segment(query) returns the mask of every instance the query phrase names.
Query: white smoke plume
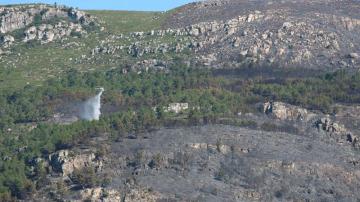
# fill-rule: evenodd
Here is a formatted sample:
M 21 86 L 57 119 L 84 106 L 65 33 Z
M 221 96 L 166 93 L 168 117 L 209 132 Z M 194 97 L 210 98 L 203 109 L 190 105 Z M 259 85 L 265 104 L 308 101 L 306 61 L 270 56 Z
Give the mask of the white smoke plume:
M 95 120 L 99 120 L 101 113 L 100 109 L 101 107 L 101 96 L 104 90 L 104 88 L 98 88 L 99 91 L 97 95 L 93 97 L 90 98 L 83 103 L 80 108 L 79 118 L 81 119 L 90 121 Z

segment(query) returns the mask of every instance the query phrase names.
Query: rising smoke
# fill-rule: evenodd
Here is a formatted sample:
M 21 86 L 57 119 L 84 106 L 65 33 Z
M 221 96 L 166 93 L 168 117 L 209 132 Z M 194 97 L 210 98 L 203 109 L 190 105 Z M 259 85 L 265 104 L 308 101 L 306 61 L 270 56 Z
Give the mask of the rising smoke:
M 95 120 L 99 120 L 101 113 L 100 109 L 101 107 L 101 96 L 104 90 L 104 88 L 99 88 L 99 93 L 95 96 L 90 98 L 83 103 L 80 108 L 79 118 L 81 119 L 90 121 Z

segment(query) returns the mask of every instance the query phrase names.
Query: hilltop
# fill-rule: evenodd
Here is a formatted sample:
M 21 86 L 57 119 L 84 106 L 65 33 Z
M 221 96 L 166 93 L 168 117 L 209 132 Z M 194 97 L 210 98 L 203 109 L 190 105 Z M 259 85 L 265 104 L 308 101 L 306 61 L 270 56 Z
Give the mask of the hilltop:
M 359 68 L 359 35 L 360 29 L 359 2 L 351 0 L 345 1 L 322 0 L 318 1 L 263 1 L 219 0 L 217 1 L 207 1 L 186 5 L 180 8 L 165 22 L 164 27 L 175 29 L 187 28 L 196 41 L 200 44 L 196 51 L 199 57 L 210 66 L 223 67 L 240 67 L 245 65 L 256 66 L 279 66 L 287 68 L 313 68 L 325 70 L 331 70 L 337 68 Z

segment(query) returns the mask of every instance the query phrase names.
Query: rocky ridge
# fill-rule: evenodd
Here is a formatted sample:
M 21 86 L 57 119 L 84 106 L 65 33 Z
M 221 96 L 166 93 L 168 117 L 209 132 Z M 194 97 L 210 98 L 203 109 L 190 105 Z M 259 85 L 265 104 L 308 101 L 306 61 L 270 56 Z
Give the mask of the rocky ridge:
M 358 53 L 360 48 L 357 43 L 360 30 L 360 17 L 355 15 L 339 13 L 330 14 L 317 8 L 326 2 L 321 1 L 317 3 L 311 2 L 306 4 L 302 1 L 294 2 L 292 6 L 284 6 L 280 3 L 272 2 L 272 6 L 265 6 L 257 1 L 250 3 L 236 0 L 232 1 L 217 1 L 218 3 L 210 3 L 211 7 L 207 2 L 189 5 L 175 14 L 173 19 L 169 19 L 169 27 L 183 26 L 191 22 L 204 20 L 205 21 L 190 25 L 192 34 L 201 43 L 198 52 L 203 59 L 213 58 L 210 64 L 216 66 L 230 66 L 253 65 L 277 65 L 287 67 L 311 67 L 309 68 L 359 67 Z M 230 13 L 237 16 L 226 16 L 225 20 L 208 20 L 215 18 L 225 18 L 220 16 L 221 12 Z M 213 13 L 213 17 L 205 18 L 198 15 L 205 12 Z M 251 8 L 247 10 L 241 9 L 236 12 L 234 11 L 237 6 Z M 347 0 L 345 4 L 351 4 L 358 7 L 358 3 Z M 293 10 L 298 8 L 305 11 L 301 14 Z M 325 4 L 336 4 L 336 1 L 330 1 Z M 248 13 L 244 15 L 236 15 L 240 13 Z M 278 8 L 273 9 L 274 5 Z
M 247 2 L 240 0 L 230 1 L 207 1 L 190 4 L 175 10 L 163 24 L 163 29 L 144 32 L 140 31 L 120 34 L 110 34 L 105 40 L 101 40 L 85 57 L 87 61 L 94 63 L 105 54 L 110 56 L 109 63 L 121 58 L 123 54 L 145 60 L 157 58 L 163 55 L 183 55 L 189 64 L 214 68 L 233 68 L 250 66 L 298 67 L 317 69 L 358 68 L 360 64 L 360 48 L 358 43 L 360 34 L 360 17 L 353 9 L 359 7 L 358 3 L 348 0 L 343 2 L 343 12 L 337 11 L 331 12 L 329 7 L 338 5 L 337 1 L 323 1 L 305 3 L 301 1 L 291 2 L 270 2 L 265 3 L 257 1 Z M 46 43 L 70 36 L 78 37 L 87 34 L 86 27 L 96 22 L 94 18 L 81 11 L 72 8 L 58 7 L 43 5 L 32 5 L 34 6 L 2 7 L 2 34 L 0 41 L 2 48 L 1 52 L 6 53 L 6 49 L 18 41 L 26 42 L 36 40 Z M 24 29 L 21 39 L 12 34 L 12 31 Z M 46 23 L 53 19 L 70 19 L 70 21 L 61 20 L 56 23 Z M 76 61 L 84 62 L 81 55 Z M 149 63 L 150 68 L 155 67 Z M 35 27 L 33 23 L 38 23 Z
M 334 1 L 323 1 L 307 4 L 301 1 L 291 6 L 279 3 L 272 2 L 271 6 L 260 6 L 259 2 L 247 3 L 237 0 L 231 1 L 220 1 L 210 3 L 206 1 L 202 3 L 191 4 L 179 9 L 165 22 L 163 30 L 154 30 L 147 32 L 134 32 L 127 35 L 112 36 L 110 40 L 92 50 L 91 55 L 102 54 L 118 55 L 119 51 L 135 57 L 141 57 L 146 55 L 171 53 L 176 54 L 190 52 L 195 53 L 194 61 L 197 65 L 218 68 L 228 67 L 233 68 L 247 66 L 267 66 L 298 67 L 318 69 L 355 68 L 360 67 L 359 47 L 360 16 L 336 12 L 330 13 L 316 9 L 324 5 L 338 4 Z M 123 45 L 117 46 L 111 45 L 120 39 L 135 40 L 131 45 Z M 171 42 L 159 43 L 157 38 L 171 37 L 175 39 Z M 231 6 L 249 6 L 249 10 L 240 9 L 235 12 Z M 200 14 L 206 12 L 214 13 L 213 17 L 203 18 Z M 343 3 L 359 7 L 358 3 L 350 1 Z M 305 10 L 303 14 L 293 11 L 298 7 Z M 223 12 L 232 14 L 221 16 Z M 344 9 L 353 10 L 347 5 Z M 216 9 L 212 10 L 215 5 Z

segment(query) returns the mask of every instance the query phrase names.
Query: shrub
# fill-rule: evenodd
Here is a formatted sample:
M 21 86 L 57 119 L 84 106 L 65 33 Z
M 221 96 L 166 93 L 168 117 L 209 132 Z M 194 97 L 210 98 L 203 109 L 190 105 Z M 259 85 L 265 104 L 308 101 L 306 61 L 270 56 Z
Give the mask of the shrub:
M 36 26 L 38 26 L 42 24 L 42 15 L 40 14 L 36 14 L 34 17 L 33 21 L 33 25 Z
M 91 188 L 97 185 L 98 185 L 98 181 L 96 177 L 95 171 L 93 167 L 86 167 L 82 169 L 75 169 L 71 177 L 71 180 L 76 184 L 82 187 L 83 188 Z

